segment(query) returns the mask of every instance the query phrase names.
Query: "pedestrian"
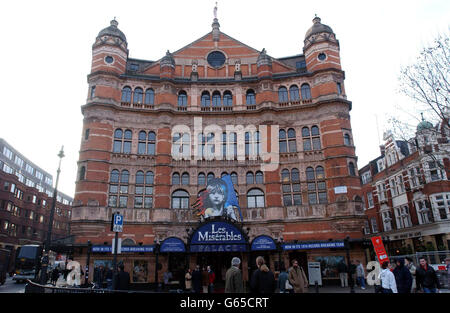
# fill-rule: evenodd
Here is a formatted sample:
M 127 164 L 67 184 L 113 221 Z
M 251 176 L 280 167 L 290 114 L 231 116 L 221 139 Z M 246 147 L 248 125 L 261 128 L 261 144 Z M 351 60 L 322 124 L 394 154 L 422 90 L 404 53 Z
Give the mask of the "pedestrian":
M 354 287 L 355 283 L 356 270 L 356 266 L 353 259 L 352 261 L 351 259 L 350 265 L 348 267 L 348 273 L 349 285 L 352 289 Z
M 358 281 L 360 286 L 362 290 L 366 289 L 365 286 L 365 273 L 364 268 L 362 264 L 359 260 L 356 260 L 357 264 L 356 271 L 357 282 Z
M 450 289 L 450 258 L 446 258 L 445 260 L 446 264 L 446 268 L 447 280 L 447 289 Z
M 386 261 L 382 263 L 382 270 L 380 273 L 378 278 L 380 279 L 381 291 L 383 293 L 397 293 L 397 288 L 394 274 L 393 274 L 389 268 L 389 261 Z
M 405 265 L 408 269 L 410 272 L 412 276 L 411 292 L 414 293 L 416 292 L 416 268 L 414 264 L 412 259 L 410 257 L 406 257 L 405 260 Z
M 212 269 L 211 266 L 208 266 L 207 268 L 209 284 L 208 287 L 208 293 L 213 293 L 214 287 L 215 278 L 215 274 Z
M 429 265 L 424 257 L 420 257 L 419 262 L 420 266 L 416 270 L 416 276 L 417 290 L 421 290 L 425 293 L 437 293 L 439 288 L 441 288 L 439 280 L 433 267 Z
M 172 273 L 168 270 L 163 273 L 163 290 L 166 292 L 170 291 L 169 290 L 169 283 L 172 278 Z
M 241 270 L 239 268 L 241 262 L 239 258 L 234 256 L 231 262 L 231 266 L 227 271 L 225 275 L 225 293 L 242 293 L 244 292 L 242 276 Z
M 124 266 L 125 265 L 121 264 L 119 266 L 119 273 L 116 274 L 116 280 L 114 288 L 114 290 L 129 290 L 130 286 L 130 276 L 128 272 L 124 271 Z
M 400 258 L 396 260 L 396 267 L 393 272 L 393 273 L 395 277 L 398 293 L 411 293 L 412 279 L 413 281 L 412 276 L 409 270 L 405 265 L 404 263 L 405 263 L 403 258 Z
M 202 292 L 204 293 L 208 293 L 209 279 L 208 271 L 207 271 L 205 267 L 203 267 L 202 270 L 201 274 L 202 278 Z
M 196 267 L 192 274 L 192 280 L 193 288 L 195 293 L 199 293 L 201 292 L 202 280 L 202 276 L 201 272 L 200 267 L 199 265 L 196 265 Z
M 341 287 L 348 287 L 348 268 L 343 259 L 342 261 L 338 263 L 337 268 L 339 275 L 339 276 L 341 283 Z
M 292 262 L 292 267 L 289 272 L 289 281 L 291 285 L 292 285 L 294 289 L 294 293 L 304 293 L 308 291 L 308 281 L 304 271 L 302 267 L 300 266 L 299 266 L 298 262 L 295 258 Z
M 112 269 L 108 266 L 106 266 L 104 272 L 104 276 L 106 283 L 106 288 L 110 290 L 114 289 L 113 288 L 113 273 Z
M 188 269 L 185 275 L 185 288 L 187 292 L 192 292 L 192 276 L 191 269 Z
M 251 292 L 254 293 L 261 294 L 274 293 L 276 289 L 276 284 L 275 280 L 274 275 L 267 266 L 263 257 L 259 255 L 256 259 L 257 270 L 255 270 L 251 278 L 250 285 Z
M 284 264 L 281 264 L 280 269 L 280 273 L 278 277 L 278 288 L 280 293 L 290 293 L 293 291 L 293 287 L 292 286 L 289 282 L 289 276 L 288 272 L 287 272 Z M 287 285 L 286 283 L 287 281 Z
M 94 271 L 94 283 L 95 283 L 97 288 L 103 288 L 104 272 L 104 270 L 103 265 L 99 265 L 101 266 L 95 268 Z
M 56 283 L 59 277 L 59 272 L 58 265 L 55 265 L 54 269 L 52 270 L 51 277 L 51 282 L 55 287 L 56 285 Z

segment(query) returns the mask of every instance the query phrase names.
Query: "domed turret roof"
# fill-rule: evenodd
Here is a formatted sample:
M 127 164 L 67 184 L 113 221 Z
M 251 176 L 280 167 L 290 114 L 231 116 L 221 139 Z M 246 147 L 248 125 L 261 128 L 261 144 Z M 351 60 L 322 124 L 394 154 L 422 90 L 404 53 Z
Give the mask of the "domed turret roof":
M 422 116 L 422 121 L 418 124 L 417 129 L 417 131 L 422 131 L 422 130 L 434 128 L 433 124 L 432 123 L 427 121 L 423 119 L 423 118 Z
M 333 30 L 328 26 L 324 24 L 321 23 L 321 19 L 320 18 L 316 16 L 313 20 L 313 26 L 306 32 L 305 39 L 314 34 L 326 32 L 326 33 L 330 33 L 333 34 Z
M 117 37 L 121 39 L 126 42 L 126 37 L 122 31 L 116 26 L 118 26 L 118 22 L 115 19 L 110 22 L 110 26 L 104 29 L 99 32 L 98 37 L 101 37 L 106 35 L 108 36 L 112 36 Z

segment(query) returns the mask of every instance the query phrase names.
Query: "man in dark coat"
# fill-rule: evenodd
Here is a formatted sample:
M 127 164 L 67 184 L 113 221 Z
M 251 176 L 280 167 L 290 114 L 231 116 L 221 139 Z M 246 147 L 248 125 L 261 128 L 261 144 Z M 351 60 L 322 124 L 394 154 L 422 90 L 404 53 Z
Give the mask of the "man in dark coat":
M 114 290 L 129 290 L 130 284 L 130 277 L 129 273 L 124 271 L 124 265 L 120 263 L 119 268 L 120 270 L 116 277 L 116 281 L 115 283 Z
M 192 274 L 192 280 L 193 288 L 195 293 L 201 293 L 202 287 L 202 273 L 198 264 Z
M 410 293 L 413 279 L 411 274 L 409 270 L 405 265 L 404 259 L 401 258 L 396 260 L 397 265 L 393 272 L 396 282 L 398 293 Z
M 274 293 L 276 289 L 276 284 L 275 280 L 274 275 L 269 269 L 266 264 L 263 257 L 259 256 L 256 260 L 256 264 L 258 268 L 253 274 L 250 283 L 251 292 L 259 294 Z
M 419 259 L 420 266 L 416 270 L 416 274 L 417 290 L 421 290 L 425 293 L 437 293 L 437 289 L 440 289 L 441 287 L 440 283 L 435 271 L 427 262 L 423 257 Z

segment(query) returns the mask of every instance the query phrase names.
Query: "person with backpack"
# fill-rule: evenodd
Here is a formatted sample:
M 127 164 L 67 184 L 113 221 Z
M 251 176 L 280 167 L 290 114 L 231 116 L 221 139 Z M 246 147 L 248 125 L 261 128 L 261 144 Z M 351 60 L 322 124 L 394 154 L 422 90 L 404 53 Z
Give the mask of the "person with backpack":
M 256 259 L 256 264 L 258 268 L 253 274 L 250 283 L 251 293 L 261 294 L 274 293 L 276 289 L 276 284 L 275 280 L 274 275 L 267 266 L 263 257 L 259 255 Z

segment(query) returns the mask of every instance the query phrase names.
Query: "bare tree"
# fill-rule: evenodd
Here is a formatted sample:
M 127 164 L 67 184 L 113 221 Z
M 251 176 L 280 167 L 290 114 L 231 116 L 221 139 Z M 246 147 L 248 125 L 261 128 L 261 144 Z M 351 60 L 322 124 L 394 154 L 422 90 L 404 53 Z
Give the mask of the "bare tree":
M 424 48 L 421 52 L 416 63 L 402 68 L 399 79 L 400 81 L 400 92 L 409 97 L 422 106 L 422 111 L 434 121 L 445 121 L 447 127 L 450 125 L 446 115 L 449 108 L 450 94 L 450 40 L 448 35 L 439 35 L 428 48 Z

